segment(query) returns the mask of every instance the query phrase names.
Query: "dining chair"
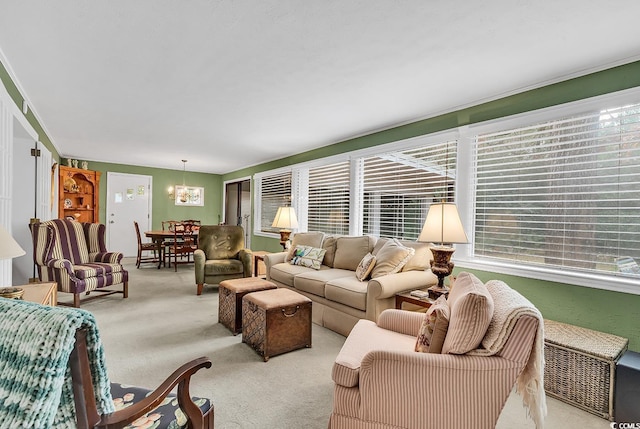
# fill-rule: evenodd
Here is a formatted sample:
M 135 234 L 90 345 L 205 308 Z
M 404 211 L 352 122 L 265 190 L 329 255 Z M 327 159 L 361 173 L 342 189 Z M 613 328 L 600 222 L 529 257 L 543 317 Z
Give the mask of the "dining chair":
M 141 234 L 138 223 L 134 221 L 135 230 L 136 230 L 137 241 L 138 251 L 137 249 L 136 267 L 140 269 L 140 264 L 146 262 L 152 262 L 156 263 L 160 261 L 159 249 L 156 243 L 150 242 L 142 242 Z M 143 252 L 153 252 L 153 257 L 149 256 L 143 256 Z
M 163 243 L 164 248 L 163 251 L 163 256 L 164 258 L 163 262 L 166 267 L 168 261 L 169 265 L 171 262 L 171 251 L 173 246 L 174 238 L 166 238 Z M 176 220 L 167 220 L 161 222 L 162 230 L 165 231 L 173 232 L 175 224 L 180 222 Z
M 188 223 L 192 224 L 196 226 L 200 226 L 202 221 L 193 219 L 188 219 L 186 220 L 182 220 L 182 223 Z
M 172 220 L 166 220 L 168 221 L 163 221 L 161 222 L 163 231 L 169 231 L 173 232 L 174 228 L 174 225 L 180 221 Z
M 174 238 L 171 247 L 171 252 L 170 257 L 172 257 L 175 271 L 177 271 L 177 265 L 180 264 L 193 263 L 193 259 L 191 257 L 197 248 L 196 240 L 194 234 L 194 225 L 190 223 L 183 223 L 179 222 L 174 224 Z M 178 256 L 180 256 L 180 261 L 178 260 Z

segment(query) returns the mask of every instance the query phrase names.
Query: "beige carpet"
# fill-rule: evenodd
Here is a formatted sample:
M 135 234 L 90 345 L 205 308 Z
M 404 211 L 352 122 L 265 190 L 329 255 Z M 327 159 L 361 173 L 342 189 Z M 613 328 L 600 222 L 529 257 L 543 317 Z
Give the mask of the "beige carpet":
M 126 300 L 117 294 L 87 303 L 81 307 L 96 314 L 107 356 L 108 371 L 112 381 L 155 388 L 176 368 L 194 357 L 209 356 L 214 367 L 198 372 L 192 382 L 192 394 L 211 398 L 215 405 L 215 428 L 326 428 L 332 407 L 333 389 L 331 378 L 332 363 L 343 343 L 345 337 L 313 324 L 312 347 L 273 357 L 266 363 L 249 347 L 217 322 L 218 287 L 206 286 L 202 296 L 196 296 L 192 265 L 180 266 L 177 273 L 170 269 L 158 270 L 149 264 L 138 270 L 127 260 L 126 265 L 130 275 L 130 296 Z M 548 399 L 549 413 L 545 428 L 610 428 L 609 422 L 554 399 Z M 519 396 L 512 394 L 502 412 L 497 428 L 534 428 L 527 416 Z M 60 299 L 69 300 L 63 293 Z

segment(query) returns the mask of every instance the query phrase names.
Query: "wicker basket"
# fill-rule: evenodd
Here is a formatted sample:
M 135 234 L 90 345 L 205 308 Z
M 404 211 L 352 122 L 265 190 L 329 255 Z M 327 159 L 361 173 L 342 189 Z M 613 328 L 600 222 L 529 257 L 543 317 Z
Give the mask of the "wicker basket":
M 22 288 L 14 287 L 3 287 L 5 288 L 0 288 L 0 297 L 12 299 L 22 299 L 22 298 L 24 291 Z
M 606 419 L 613 420 L 613 402 L 616 362 L 627 349 L 628 339 L 613 335 L 545 319 L 544 323 L 545 337 L 545 366 L 544 383 L 547 394 Z

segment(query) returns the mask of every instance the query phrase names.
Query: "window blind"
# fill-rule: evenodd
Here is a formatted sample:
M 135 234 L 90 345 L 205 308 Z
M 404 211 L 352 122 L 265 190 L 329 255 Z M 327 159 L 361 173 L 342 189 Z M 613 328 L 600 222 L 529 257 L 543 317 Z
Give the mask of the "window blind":
M 309 231 L 320 231 L 331 234 L 349 235 L 350 179 L 350 166 L 348 161 L 345 161 L 309 169 L 308 188 L 308 200 L 307 227 Z
M 599 272 L 629 274 L 630 269 L 621 262 L 640 258 L 640 160 L 640 104 L 596 111 L 509 130 L 476 136 L 476 199 L 474 253 L 479 256 L 523 263 Z
M 280 229 L 271 227 L 279 206 L 291 206 L 292 188 L 292 173 L 290 171 L 267 175 L 262 177 L 259 184 L 260 194 L 260 231 L 278 233 Z
M 450 141 L 407 150 L 376 155 L 364 158 L 362 165 L 362 223 L 364 233 L 384 237 L 393 237 L 410 240 L 416 240 L 420 233 L 430 204 L 442 200 L 453 201 L 454 195 L 456 155 L 456 141 Z

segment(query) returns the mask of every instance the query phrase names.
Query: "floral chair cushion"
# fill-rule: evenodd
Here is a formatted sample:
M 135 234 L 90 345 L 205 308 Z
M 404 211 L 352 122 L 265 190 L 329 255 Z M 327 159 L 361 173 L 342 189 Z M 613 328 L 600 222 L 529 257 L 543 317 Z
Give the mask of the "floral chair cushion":
M 159 428 L 176 429 L 186 428 L 186 417 L 182 411 L 178 408 L 178 400 L 175 394 L 170 394 L 157 408 L 125 427 L 128 429 L 155 429 Z M 131 386 L 115 383 L 111 383 L 111 391 L 116 410 L 122 409 L 132 405 L 149 394 L 151 390 L 135 386 Z M 211 404 L 210 400 L 203 398 L 193 398 L 194 402 L 198 405 L 205 415 L 211 408 Z

